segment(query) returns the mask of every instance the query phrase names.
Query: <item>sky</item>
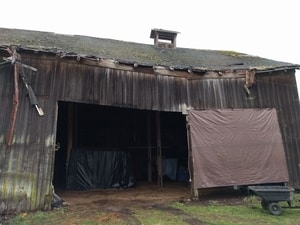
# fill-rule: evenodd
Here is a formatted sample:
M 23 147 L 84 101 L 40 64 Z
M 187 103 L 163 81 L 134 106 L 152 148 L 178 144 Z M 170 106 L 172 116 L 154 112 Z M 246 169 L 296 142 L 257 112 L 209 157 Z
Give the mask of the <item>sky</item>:
M 153 44 L 153 39 L 150 39 L 150 31 L 154 28 L 170 30 L 180 32 L 177 37 L 177 47 L 218 50 L 230 50 L 280 61 L 300 64 L 300 12 L 298 0 L 187 0 L 183 1 L 167 0 L 87 0 L 83 1 L 69 0 L 15 0 L 1 2 L 0 21 L 0 27 L 54 32 L 64 34 L 72 34 L 114 39 L 149 44 Z M 300 88 L 300 70 L 296 74 L 299 90 Z

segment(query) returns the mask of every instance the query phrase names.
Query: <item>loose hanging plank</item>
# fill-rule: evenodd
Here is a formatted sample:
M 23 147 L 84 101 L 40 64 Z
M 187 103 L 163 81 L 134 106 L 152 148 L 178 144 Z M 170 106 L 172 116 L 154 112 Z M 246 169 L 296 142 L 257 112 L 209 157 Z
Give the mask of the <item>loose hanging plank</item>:
M 12 143 L 13 139 L 13 136 L 15 128 L 16 119 L 18 110 L 19 100 L 19 94 L 18 77 L 19 79 L 18 72 L 18 67 L 16 63 L 14 62 L 16 61 L 18 57 L 17 53 L 15 49 L 7 49 L 7 52 L 11 55 L 12 59 L 11 62 L 14 66 L 14 86 L 13 103 L 11 115 L 10 119 L 9 126 L 6 138 L 7 148 L 9 151 L 11 148 Z
M 26 77 L 24 68 L 26 68 L 32 70 L 33 72 L 37 72 L 37 69 L 33 67 L 20 63 L 20 58 L 19 56 L 17 60 L 15 57 L 11 56 L 7 58 L 4 58 L 5 61 L 9 61 L 13 64 L 18 65 L 18 67 L 14 66 L 17 68 L 18 68 L 18 74 L 20 74 L 20 75 L 27 90 L 27 91 L 29 98 L 30 103 L 35 107 L 39 115 L 40 116 L 44 116 L 44 113 L 42 109 L 39 105 L 38 101 L 31 86 L 30 86 L 26 80 Z M 12 51 L 9 49 L 6 50 L 10 53 L 8 54 L 12 54 Z
M 25 66 L 24 64 L 20 64 L 20 68 L 21 72 L 20 75 L 27 90 L 29 98 L 30 104 L 34 106 L 36 109 L 40 117 L 44 115 L 44 113 L 42 109 L 39 105 L 38 101 L 31 86 L 27 83 L 25 75 L 24 66 Z M 31 68 L 35 69 L 36 68 L 30 67 L 26 67 L 31 69 Z

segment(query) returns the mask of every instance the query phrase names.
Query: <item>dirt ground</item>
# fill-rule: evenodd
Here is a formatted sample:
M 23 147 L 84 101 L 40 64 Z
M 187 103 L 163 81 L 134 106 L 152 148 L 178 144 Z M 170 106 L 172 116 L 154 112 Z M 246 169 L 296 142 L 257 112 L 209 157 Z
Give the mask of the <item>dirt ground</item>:
M 125 224 L 141 224 L 135 216 L 131 214 L 132 208 L 152 209 L 155 208 L 185 218 L 186 223 L 193 225 L 202 225 L 203 223 L 197 219 L 192 217 L 184 212 L 168 206 L 172 202 L 176 201 L 183 202 L 188 202 L 191 204 L 208 204 L 210 201 L 221 202 L 225 204 L 240 204 L 242 201 L 241 194 L 233 191 L 232 189 L 223 191 L 219 189 L 206 191 L 202 191 L 199 199 L 192 199 L 190 185 L 186 183 L 178 183 L 166 182 L 163 188 L 158 187 L 155 183 L 139 183 L 135 188 L 120 189 L 77 191 L 71 191 L 57 190 L 56 192 L 60 197 L 64 199 L 69 211 L 78 212 L 89 209 L 86 213 L 93 213 L 94 210 L 106 212 L 107 216 L 102 219 L 107 221 L 98 221 L 99 223 L 108 221 L 117 218 L 128 222 Z
M 172 201 L 191 201 L 191 190 L 189 184 L 177 183 L 170 183 L 164 184 L 163 188 L 158 187 L 155 183 L 139 183 L 134 188 L 120 189 L 94 190 L 80 191 L 76 191 L 56 190 L 57 194 L 66 201 L 66 205 L 71 208 L 74 208 L 79 206 L 88 204 L 89 206 L 96 205 L 99 209 L 99 205 L 100 207 L 105 209 L 113 207 L 126 208 L 134 206 L 141 207 L 153 204 L 164 204 L 168 203 Z
M 65 201 L 64 206 L 68 212 L 74 215 L 78 215 L 83 213 L 86 218 L 92 217 L 94 213 L 100 211 L 105 212 L 107 216 L 101 218 L 102 221 L 98 221 L 100 224 L 117 218 L 127 223 L 124 224 L 141 224 L 139 220 L 131 213 L 133 208 L 150 209 L 158 209 L 178 216 L 179 215 L 183 217 L 188 224 L 195 225 L 203 225 L 203 223 L 197 219 L 190 216 L 182 211 L 176 209 L 169 206 L 169 203 L 174 202 L 187 202 L 190 204 L 208 204 L 212 201 L 227 204 L 242 204 L 243 199 L 241 193 L 232 191 L 234 189 L 215 189 L 203 190 L 199 193 L 200 195 L 199 199 L 192 199 L 190 185 L 186 183 L 165 182 L 164 187 L 162 188 L 158 187 L 156 183 L 139 183 L 133 188 L 122 189 L 90 190 L 82 191 L 56 190 L 56 194 Z M 73 218 L 62 217 L 65 219 L 58 224 L 81 224 L 80 222 Z M 7 220 L 0 221 L 0 225 L 7 224 Z
M 114 207 L 131 207 L 134 205 L 140 207 L 153 204 L 165 204 L 176 201 L 189 202 L 195 202 L 204 204 L 209 201 L 216 201 L 223 202 L 228 204 L 233 203 L 238 203 L 241 199 L 241 195 L 239 192 L 235 192 L 232 188 L 228 189 L 216 189 L 202 190 L 199 194 L 199 199 L 192 199 L 191 194 L 191 188 L 189 184 L 185 183 L 166 182 L 162 188 L 157 186 L 155 183 L 138 183 L 135 188 L 119 189 L 94 190 L 80 191 L 76 191 L 56 190 L 56 193 L 65 200 L 67 205 L 71 208 L 82 205 L 89 204 L 89 205 L 96 204 L 98 208 L 100 203 L 103 208 Z

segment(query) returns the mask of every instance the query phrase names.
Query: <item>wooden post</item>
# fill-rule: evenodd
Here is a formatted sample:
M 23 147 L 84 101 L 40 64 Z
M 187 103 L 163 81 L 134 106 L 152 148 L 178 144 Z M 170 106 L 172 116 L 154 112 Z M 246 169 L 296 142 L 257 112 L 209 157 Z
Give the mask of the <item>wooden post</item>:
M 152 154 L 151 133 L 151 111 L 147 112 L 147 153 L 148 159 L 147 157 L 148 167 L 148 182 L 152 182 Z
M 11 147 L 13 140 L 13 135 L 14 135 L 16 119 L 18 110 L 19 100 L 19 88 L 18 84 L 19 76 L 19 69 L 17 65 L 16 60 L 19 60 L 18 55 L 15 49 L 12 50 L 8 49 L 6 50 L 9 52 L 13 59 L 12 61 L 14 61 L 14 86 L 13 103 L 10 121 L 9 124 L 9 126 L 6 138 L 7 148 L 9 151 L 11 148 Z
M 68 125 L 67 138 L 67 151 L 66 168 L 66 176 L 68 176 L 68 167 L 71 151 L 73 147 L 73 140 L 74 122 L 74 104 L 72 103 L 68 103 L 68 122 L 67 127 Z
M 160 113 L 158 110 L 156 113 L 156 124 L 157 142 L 157 161 L 158 179 L 158 187 L 163 187 L 163 183 L 162 168 L 162 157 L 161 140 L 161 135 L 160 118 Z
M 77 147 L 78 146 L 81 144 L 82 140 L 80 140 L 79 131 L 79 107 L 77 103 L 72 103 L 73 105 L 73 146 Z
M 191 144 L 190 128 L 188 120 L 188 116 L 186 116 L 186 122 L 187 138 L 188 156 L 188 163 L 189 177 L 189 181 L 191 184 L 191 196 L 194 198 L 198 198 L 198 189 L 194 188 L 193 165 L 193 160 Z

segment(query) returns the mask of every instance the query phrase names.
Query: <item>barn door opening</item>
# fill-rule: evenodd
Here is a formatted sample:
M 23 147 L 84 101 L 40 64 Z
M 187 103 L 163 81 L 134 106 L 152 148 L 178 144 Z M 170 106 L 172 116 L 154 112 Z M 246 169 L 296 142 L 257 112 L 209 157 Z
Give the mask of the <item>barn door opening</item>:
M 107 188 L 125 185 L 130 186 L 138 186 L 140 182 L 149 183 L 159 181 L 158 184 L 165 182 L 188 182 L 187 161 L 188 157 L 186 136 L 185 116 L 180 113 L 168 112 L 158 112 L 117 107 L 101 106 L 97 105 L 66 102 L 58 102 L 57 144 L 59 148 L 56 153 L 54 177 L 53 182 L 55 187 L 73 190 L 77 190 L 97 188 Z

